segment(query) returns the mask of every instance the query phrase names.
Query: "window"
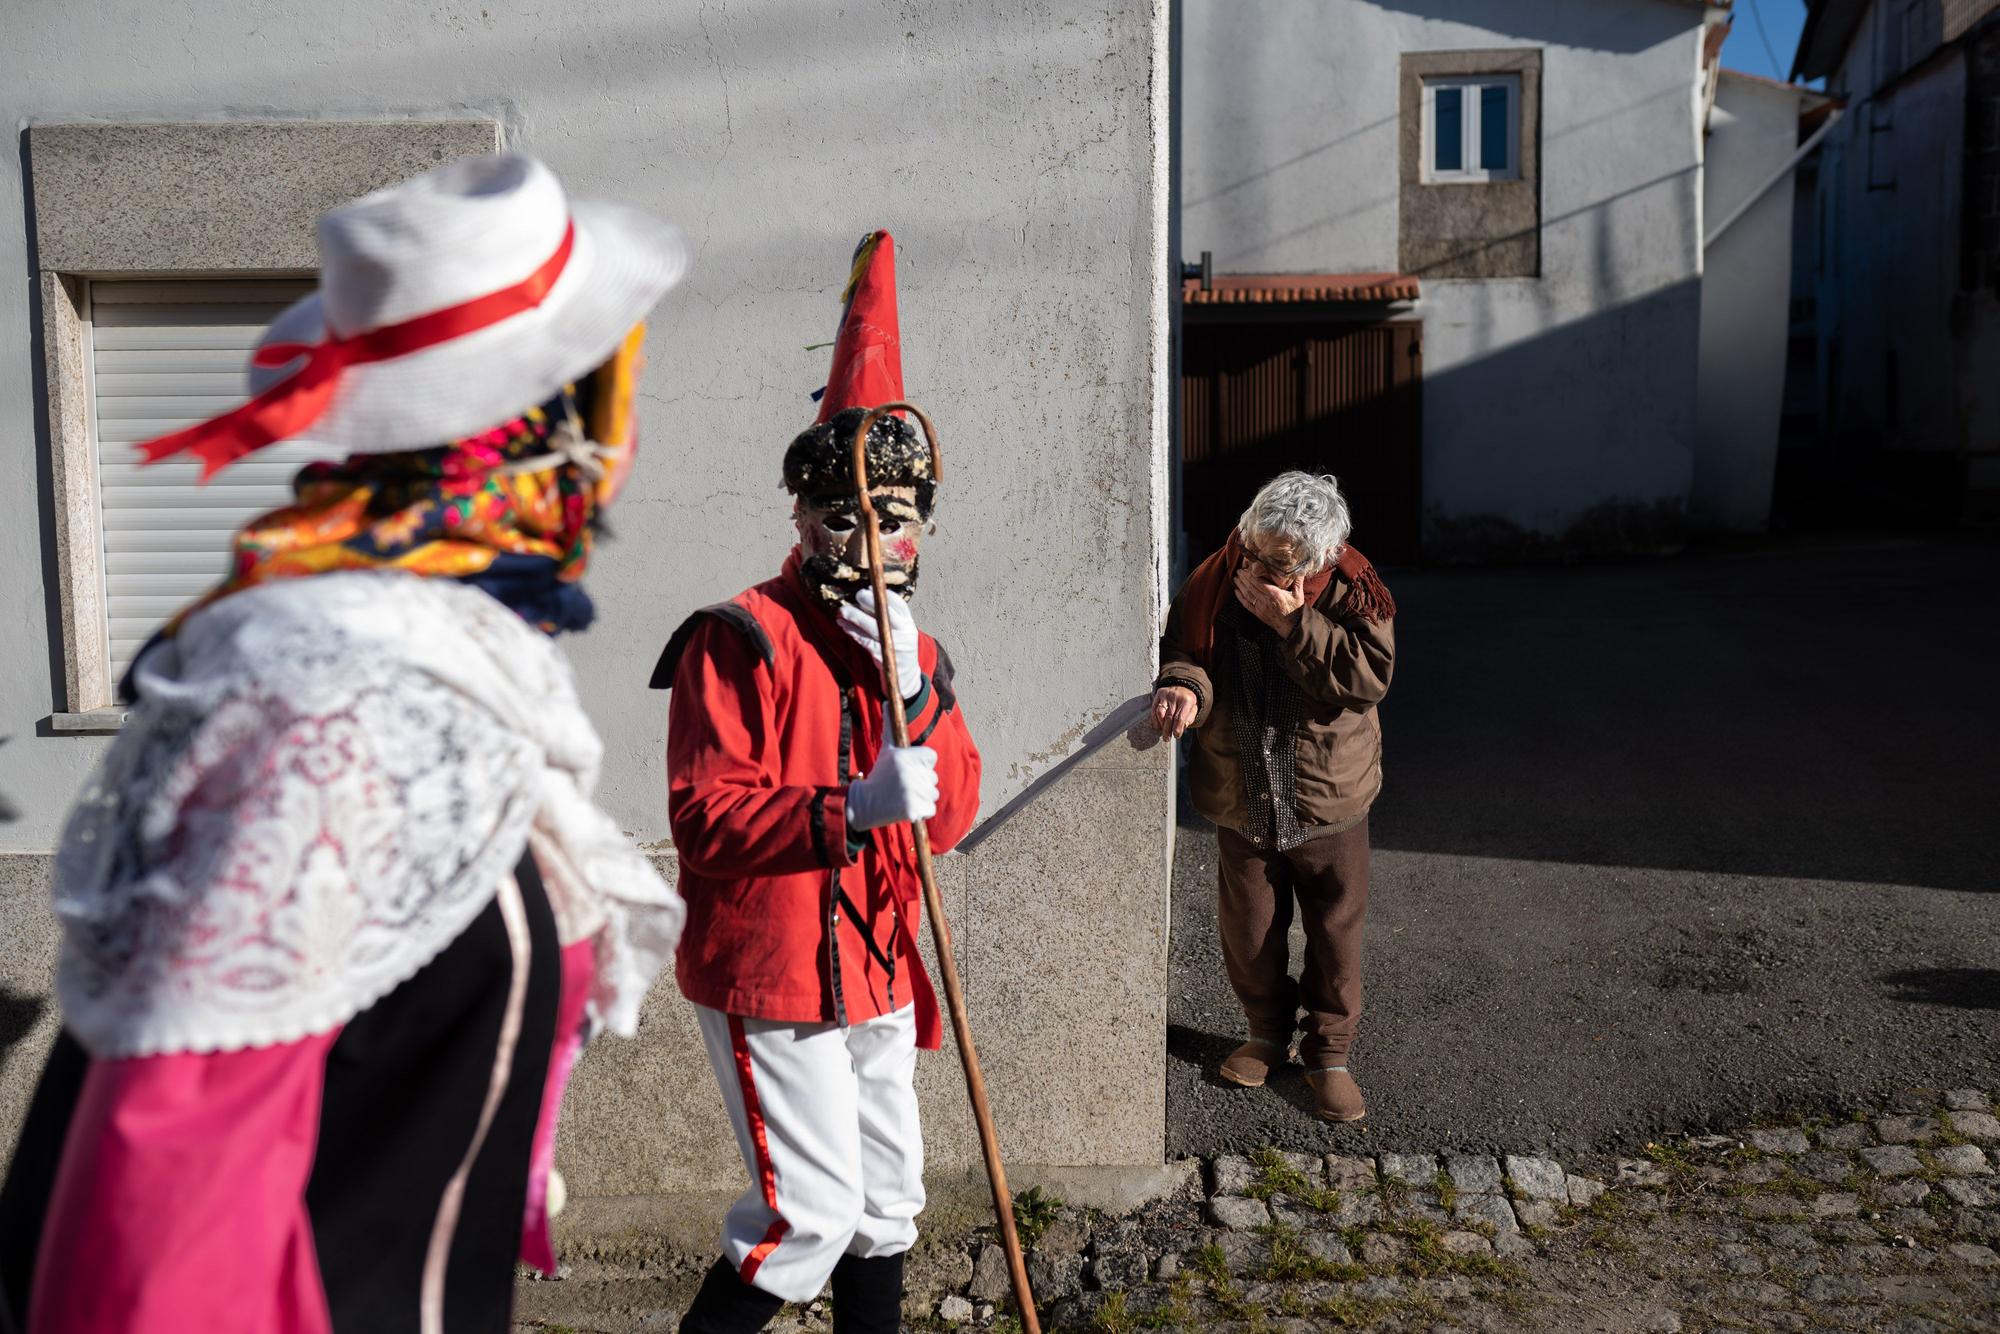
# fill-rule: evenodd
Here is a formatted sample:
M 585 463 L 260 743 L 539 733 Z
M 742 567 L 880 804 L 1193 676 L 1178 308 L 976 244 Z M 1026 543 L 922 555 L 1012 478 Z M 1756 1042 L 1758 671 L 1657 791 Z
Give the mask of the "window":
M 1542 51 L 1537 47 L 1403 52 L 1398 83 L 1398 266 L 1402 272 L 1423 277 L 1477 279 L 1539 277 L 1541 270 L 1541 159 Z
M 48 635 L 62 644 L 50 685 L 52 733 L 114 732 L 125 720 L 115 688 L 131 657 L 160 622 L 225 574 L 230 533 L 246 517 L 285 502 L 304 451 L 279 447 L 240 462 L 200 487 L 197 465 L 180 460 L 141 470 L 131 446 L 243 399 L 247 354 L 266 323 L 310 286 L 300 278 L 317 265 L 313 220 L 323 210 L 464 154 L 497 151 L 500 126 L 492 120 L 453 121 L 117 123 L 36 126 L 27 131 L 32 225 L 41 313 L 41 372 L 52 500 L 53 611 Z
M 1515 180 L 1520 175 L 1520 82 L 1518 74 L 1425 79 L 1423 87 L 1424 143 L 1423 179 L 1428 182 Z
M 310 447 L 287 442 L 233 464 L 202 486 L 199 461 L 176 459 L 142 467 L 134 445 L 209 417 L 243 401 L 247 360 L 263 329 L 284 307 L 313 289 L 307 281 L 97 281 L 87 285 L 85 306 L 88 391 L 98 524 L 102 618 L 99 626 L 110 682 L 117 682 L 154 629 L 225 575 L 232 535 L 247 519 L 291 500 L 290 478 L 314 454 Z

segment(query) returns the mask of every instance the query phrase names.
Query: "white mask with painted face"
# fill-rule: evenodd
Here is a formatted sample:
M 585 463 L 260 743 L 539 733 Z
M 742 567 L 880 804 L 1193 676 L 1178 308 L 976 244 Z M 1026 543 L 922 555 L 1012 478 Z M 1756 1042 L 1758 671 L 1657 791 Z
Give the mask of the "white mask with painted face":
M 829 606 L 838 606 L 871 584 L 865 522 L 854 503 L 814 504 L 801 497 L 795 503 L 793 513 L 802 572 L 807 582 Z M 920 545 L 928 525 L 918 512 L 916 487 L 880 487 L 872 492 L 881 540 L 885 586 L 907 598 L 914 594 L 918 574 Z

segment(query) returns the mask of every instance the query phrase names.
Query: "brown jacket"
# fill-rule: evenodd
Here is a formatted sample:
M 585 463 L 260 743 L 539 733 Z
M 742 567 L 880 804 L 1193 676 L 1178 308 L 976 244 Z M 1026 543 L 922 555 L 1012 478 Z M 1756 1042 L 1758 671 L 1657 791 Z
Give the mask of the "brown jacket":
M 1319 598 L 1301 611 L 1280 645 L 1280 662 L 1304 694 L 1304 713 L 1294 737 L 1297 820 L 1327 833 L 1353 825 L 1366 813 L 1381 788 L 1381 730 L 1375 707 L 1390 685 L 1394 654 L 1393 618 L 1374 621 L 1339 614 L 1351 590 L 1344 573 L 1336 571 Z M 1180 685 L 1193 691 L 1199 703 L 1193 731 L 1190 791 L 1194 807 L 1205 817 L 1240 834 L 1250 831 L 1248 799 L 1230 719 L 1238 684 L 1234 635 L 1218 628 L 1214 636 L 1213 661 L 1206 670 L 1193 659 L 1184 623 L 1185 588 L 1171 607 L 1161 647 L 1161 670 L 1155 686 Z

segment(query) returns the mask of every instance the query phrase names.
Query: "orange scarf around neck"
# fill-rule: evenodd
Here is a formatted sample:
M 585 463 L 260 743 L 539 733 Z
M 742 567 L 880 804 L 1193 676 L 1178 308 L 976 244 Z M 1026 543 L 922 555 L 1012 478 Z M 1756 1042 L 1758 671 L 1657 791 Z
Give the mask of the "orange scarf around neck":
M 1232 532 L 1225 546 L 1205 560 L 1188 578 L 1180 595 L 1183 606 L 1183 645 L 1197 664 L 1207 668 L 1212 660 L 1217 617 L 1234 593 L 1234 575 L 1245 557 L 1240 533 Z M 1337 571 L 1348 585 L 1348 591 L 1334 611 L 1335 616 L 1379 622 L 1395 616 L 1395 602 L 1372 565 L 1353 545 L 1345 546 L 1332 566 L 1305 580 L 1305 605 L 1316 606 Z

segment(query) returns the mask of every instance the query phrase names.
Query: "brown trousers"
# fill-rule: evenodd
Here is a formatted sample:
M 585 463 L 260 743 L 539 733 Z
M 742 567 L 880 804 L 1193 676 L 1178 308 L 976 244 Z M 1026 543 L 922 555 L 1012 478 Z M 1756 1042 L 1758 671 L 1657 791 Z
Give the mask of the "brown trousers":
M 1286 1045 L 1297 1028 L 1300 1006 L 1307 1010 L 1299 1056 L 1309 1070 L 1343 1063 L 1353 1041 L 1361 1011 L 1361 947 L 1370 867 L 1367 817 L 1351 829 L 1308 841 L 1286 852 L 1262 850 L 1227 828 L 1218 828 L 1220 857 L 1218 927 L 1227 974 L 1247 1017 L 1250 1036 Z M 1305 935 L 1304 963 L 1298 980 L 1290 976 L 1288 935 L 1296 899 Z

